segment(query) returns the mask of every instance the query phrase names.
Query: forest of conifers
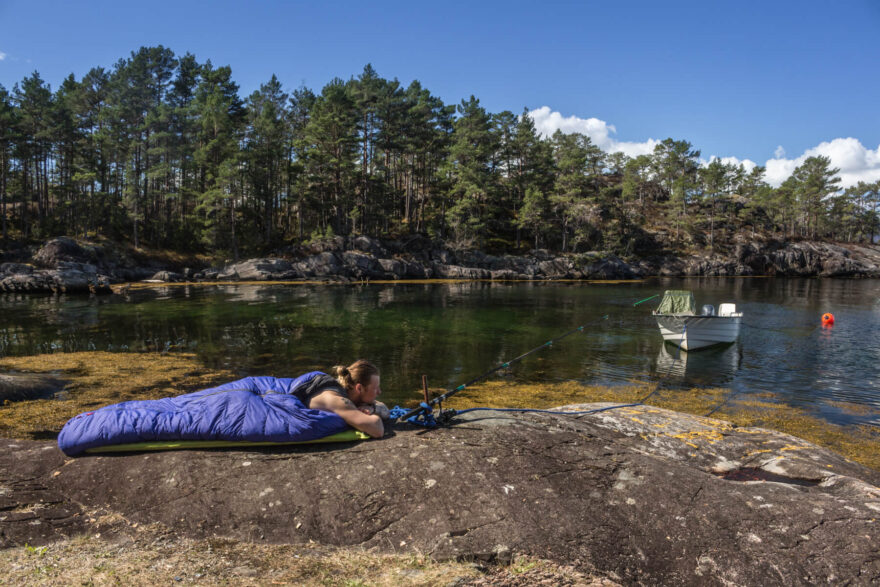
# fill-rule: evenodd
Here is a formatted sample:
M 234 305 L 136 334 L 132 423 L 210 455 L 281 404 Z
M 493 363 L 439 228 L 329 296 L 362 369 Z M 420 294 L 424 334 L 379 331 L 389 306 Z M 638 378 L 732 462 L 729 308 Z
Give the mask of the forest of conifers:
M 3 240 L 32 241 L 60 235 L 109 239 L 144 247 L 233 255 L 270 251 L 283 245 L 333 234 L 390 237 L 416 233 L 496 252 L 538 247 L 561 251 L 603 250 L 627 256 L 642 253 L 659 242 L 674 249 L 717 249 L 737 234 L 872 242 L 878 227 L 879 182 L 843 188 L 827 157 L 810 157 L 777 189 L 766 183 L 762 166 L 750 170 L 715 159 L 706 164 L 689 141 L 665 139 L 650 154 L 633 157 L 601 151 L 586 135 L 560 133 L 542 138 L 527 113 L 488 113 L 474 96 L 449 106 L 415 80 L 407 86 L 379 76 L 369 64 L 356 78 L 332 80 L 318 92 L 304 87 L 288 92 L 274 76 L 249 96 L 242 97 L 229 69 L 160 47 L 143 47 L 109 68 L 96 67 L 78 80 L 71 74 L 55 91 L 35 72 L 9 89 L 0 86 L 0 216 Z

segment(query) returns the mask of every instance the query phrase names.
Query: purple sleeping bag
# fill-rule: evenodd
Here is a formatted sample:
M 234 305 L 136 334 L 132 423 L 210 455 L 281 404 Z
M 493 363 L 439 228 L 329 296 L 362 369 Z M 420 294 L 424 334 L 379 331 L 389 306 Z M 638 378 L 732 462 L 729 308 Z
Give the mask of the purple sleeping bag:
M 123 402 L 78 415 L 67 422 L 58 436 L 59 449 L 71 457 L 90 449 L 112 445 L 158 441 L 197 440 L 259 442 L 299 442 L 319 439 L 347 430 L 348 426 L 341 417 L 331 412 L 309 409 L 293 393 L 323 373 L 315 371 L 296 378 L 249 377 L 217 387 L 171 398 Z

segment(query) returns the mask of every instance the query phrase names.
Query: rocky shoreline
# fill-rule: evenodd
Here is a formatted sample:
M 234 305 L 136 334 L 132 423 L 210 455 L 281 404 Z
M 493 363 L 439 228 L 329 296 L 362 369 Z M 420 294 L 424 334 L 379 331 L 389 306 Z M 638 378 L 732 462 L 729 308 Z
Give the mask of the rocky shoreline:
M 877 514 L 880 509 L 879 474 L 800 439 L 766 429 L 734 427 L 727 422 L 683 414 L 649 406 L 611 408 L 610 404 L 569 405 L 566 410 L 607 409 L 584 417 L 544 414 L 475 413 L 458 416 L 453 426 L 426 433 L 403 424 L 384 440 L 333 446 L 205 451 L 201 450 L 65 458 L 52 441 L 0 440 L 0 547 L 35 546 L 84 535 L 116 543 L 135 539 L 140 528 L 157 524 L 171 536 L 196 540 L 234 540 L 255 544 L 312 544 L 398 554 L 423 553 L 435 560 L 474 560 L 504 566 L 522 555 L 573 565 L 580 572 L 626 584 L 738 584 L 871 583 L 880 579 Z
M 192 281 L 276 281 L 319 280 L 342 281 L 425 279 L 505 280 L 601 280 L 636 279 L 653 276 L 763 276 L 873 278 L 880 277 L 880 247 L 875 245 L 835 244 L 812 242 L 744 241 L 735 245 L 728 254 L 661 255 L 626 261 L 614 255 L 597 252 L 560 255 L 537 249 L 526 255 L 492 255 L 472 250 L 456 250 L 425 237 L 415 236 L 402 240 L 384 240 L 358 236 L 332 238 L 307 245 L 296 245 L 277 251 L 272 256 L 225 263 L 217 267 L 182 267 L 175 263 L 145 257 L 137 259 L 106 246 L 81 242 L 65 237 L 50 240 L 32 254 L 19 252 L 14 261 L 0 263 L 0 292 L 76 292 L 109 293 L 111 284 L 140 281 L 160 283 Z

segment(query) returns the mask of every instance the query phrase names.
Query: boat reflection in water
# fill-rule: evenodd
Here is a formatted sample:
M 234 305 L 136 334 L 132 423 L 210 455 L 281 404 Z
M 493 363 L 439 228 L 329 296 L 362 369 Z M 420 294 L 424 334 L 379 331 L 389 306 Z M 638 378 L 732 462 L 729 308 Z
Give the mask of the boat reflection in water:
M 738 341 L 727 345 L 717 346 L 691 353 L 682 350 L 672 345 L 662 344 L 656 362 L 655 376 L 660 380 L 671 381 L 689 385 L 701 385 L 717 387 L 725 386 L 733 380 L 741 362 L 741 350 Z

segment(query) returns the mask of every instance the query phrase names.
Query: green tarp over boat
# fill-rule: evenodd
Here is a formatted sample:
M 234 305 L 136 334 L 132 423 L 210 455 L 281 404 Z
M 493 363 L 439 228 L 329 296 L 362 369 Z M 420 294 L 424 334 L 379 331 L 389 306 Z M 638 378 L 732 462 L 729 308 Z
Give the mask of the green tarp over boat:
M 666 290 L 660 304 L 655 313 L 658 314 L 683 315 L 681 314 L 691 315 L 695 314 L 696 306 L 692 292 L 685 290 Z

